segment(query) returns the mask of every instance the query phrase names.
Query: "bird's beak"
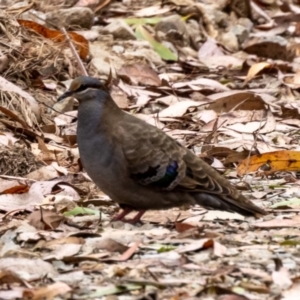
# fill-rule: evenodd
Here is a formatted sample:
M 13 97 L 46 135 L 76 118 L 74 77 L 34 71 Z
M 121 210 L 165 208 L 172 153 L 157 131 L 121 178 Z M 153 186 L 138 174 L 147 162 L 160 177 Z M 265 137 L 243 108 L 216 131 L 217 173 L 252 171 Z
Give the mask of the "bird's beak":
M 73 91 L 67 91 L 59 97 L 57 101 L 59 102 L 60 101 L 64 99 L 73 95 Z

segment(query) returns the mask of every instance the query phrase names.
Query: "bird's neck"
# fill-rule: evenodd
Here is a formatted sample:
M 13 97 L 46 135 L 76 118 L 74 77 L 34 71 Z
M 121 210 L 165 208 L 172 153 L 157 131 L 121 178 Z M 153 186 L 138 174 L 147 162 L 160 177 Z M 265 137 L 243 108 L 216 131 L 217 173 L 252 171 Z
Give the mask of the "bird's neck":
M 117 122 L 120 118 L 123 112 L 116 104 L 112 99 L 109 99 L 102 101 L 91 99 L 92 100 L 83 101 L 80 105 L 78 111 L 78 135 L 81 131 L 85 134 L 92 134 L 95 132 L 101 133 L 99 132 L 107 130 L 112 130 Z
M 95 95 L 90 95 L 91 97 L 81 102 L 78 111 L 77 139 L 80 156 L 82 164 L 85 169 L 90 176 L 103 191 L 109 191 L 112 187 L 109 186 L 113 183 L 106 180 L 106 177 L 111 165 L 115 162 L 116 153 L 119 149 L 114 142 L 114 134 L 119 121 L 122 119 L 124 113 L 113 101 L 108 94 L 100 94 L 100 92 Z

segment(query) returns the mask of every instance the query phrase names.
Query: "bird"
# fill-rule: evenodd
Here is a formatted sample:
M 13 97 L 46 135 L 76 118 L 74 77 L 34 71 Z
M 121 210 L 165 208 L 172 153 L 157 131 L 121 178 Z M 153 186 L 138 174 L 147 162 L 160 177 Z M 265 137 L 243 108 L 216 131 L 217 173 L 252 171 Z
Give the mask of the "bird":
M 58 101 L 71 96 L 78 100 L 77 135 L 77 141 L 81 162 L 86 172 L 98 187 L 114 201 L 118 203 L 123 211 L 112 219 L 112 221 L 128 221 L 134 224 L 141 221 L 141 217 L 148 210 L 160 210 L 187 205 L 199 205 L 205 208 L 238 213 L 242 215 L 259 217 L 266 214 L 265 210 L 255 205 L 238 191 L 227 179 L 187 148 L 156 127 L 119 108 L 110 95 L 109 91 L 101 81 L 96 78 L 85 76 L 79 76 L 72 81 L 68 90 L 59 97 Z M 124 217 L 133 211 L 137 211 L 135 217 L 129 220 Z

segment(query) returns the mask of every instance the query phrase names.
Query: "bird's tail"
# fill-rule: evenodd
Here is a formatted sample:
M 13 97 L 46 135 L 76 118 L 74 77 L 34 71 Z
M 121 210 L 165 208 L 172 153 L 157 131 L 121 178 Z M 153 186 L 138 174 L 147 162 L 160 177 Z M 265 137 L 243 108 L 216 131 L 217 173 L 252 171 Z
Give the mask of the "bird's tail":
M 236 212 L 242 215 L 247 216 L 255 216 L 257 217 L 268 214 L 264 210 L 255 205 L 245 197 L 240 194 L 236 200 L 233 199 L 226 196 L 204 193 L 201 192 L 194 195 L 195 204 L 198 204 L 207 209 L 223 210 L 231 212 Z

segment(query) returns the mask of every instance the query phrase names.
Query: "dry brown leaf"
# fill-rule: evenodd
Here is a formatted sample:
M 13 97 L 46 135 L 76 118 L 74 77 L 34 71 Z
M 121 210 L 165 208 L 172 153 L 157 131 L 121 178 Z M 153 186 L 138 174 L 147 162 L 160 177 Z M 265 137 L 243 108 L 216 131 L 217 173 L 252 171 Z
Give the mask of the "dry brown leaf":
M 188 230 L 196 228 L 195 226 L 187 223 L 177 222 L 176 220 L 175 225 L 176 231 L 180 233 L 184 232 Z
M 207 38 L 206 42 L 201 46 L 198 52 L 198 57 L 201 59 L 203 59 L 214 56 L 220 56 L 224 55 L 224 52 L 222 48 L 216 43 L 215 39 L 209 38 Z
M 160 118 L 167 117 L 174 118 L 176 117 L 180 117 L 185 114 L 188 109 L 192 107 L 197 107 L 203 104 L 196 101 L 188 100 L 186 101 L 178 102 L 169 106 L 168 108 L 164 109 L 157 114 L 153 114 L 154 117 L 157 116 Z
M 263 70 L 272 66 L 270 63 L 264 62 L 259 62 L 261 63 L 257 63 L 251 66 L 248 72 L 247 76 L 245 80 L 245 82 L 249 82 L 251 80 L 259 73 Z
M 128 65 L 124 65 L 118 72 L 119 77 L 124 77 L 133 84 L 135 85 L 140 84 L 142 85 L 159 86 L 161 85 L 161 81 L 157 74 L 149 65 L 143 64 L 132 64 Z
M 64 295 L 72 290 L 68 285 L 62 282 L 57 282 L 50 285 L 43 287 L 38 288 L 26 289 L 23 293 L 23 297 L 27 298 L 28 297 L 33 300 L 38 300 L 42 299 L 46 300 L 50 300 L 60 295 Z
M 42 25 L 32 21 L 19 19 L 18 21 L 20 25 L 21 25 L 35 31 L 36 32 L 41 35 L 56 42 L 63 42 L 67 41 L 65 36 L 62 32 L 50 29 Z M 86 59 L 89 53 L 89 45 L 87 40 L 82 36 L 74 32 L 68 32 L 68 33 L 72 39 L 79 51 L 79 54 L 82 59 Z
M 203 58 L 199 58 L 200 62 L 202 63 L 209 68 L 215 68 L 222 67 L 230 69 L 236 69 L 241 68 L 244 62 L 244 60 L 233 56 L 225 55 L 221 55 L 223 56 L 215 56 Z
M 223 257 L 227 252 L 227 248 L 225 246 L 214 240 L 213 248 L 213 252 L 215 256 L 219 257 Z
M 169 12 L 172 8 L 168 6 L 162 7 L 160 6 L 162 5 L 156 5 L 152 6 L 148 6 L 139 10 L 134 12 L 134 15 L 138 17 L 145 17 L 156 16 Z
M 102 261 L 114 261 L 119 262 L 126 261 L 132 257 L 137 250 L 140 244 L 140 242 L 136 242 L 121 255 L 121 256 L 109 258 L 107 259 L 102 259 Z
M 261 129 L 263 128 L 263 127 L 266 123 L 266 121 L 261 121 L 263 122 L 249 122 L 245 124 L 239 123 L 234 124 L 226 126 L 226 128 L 231 129 L 238 132 L 245 133 L 252 133 L 256 132 Z
M 213 90 L 222 92 L 227 91 L 229 91 L 229 88 L 215 80 L 204 78 L 199 78 L 197 79 L 191 80 L 189 81 L 179 82 L 172 84 L 172 88 L 179 89 L 183 87 L 189 87 L 193 90 L 195 91 L 199 91 L 205 89 L 211 88 Z
M 33 209 L 37 205 L 41 205 L 43 200 L 45 196 L 51 194 L 55 189 L 59 189 L 59 193 L 56 192 L 56 195 L 67 195 L 73 197 L 74 200 L 78 200 L 80 198 L 77 192 L 69 185 L 64 183 L 59 180 L 54 180 L 52 181 L 46 181 L 34 182 L 27 193 L 17 194 L 10 194 L 0 195 L 0 209 L 6 211 L 10 211 L 18 209 Z M 53 200 L 55 199 L 55 194 L 53 196 Z
M 26 193 L 28 192 L 30 187 L 27 185 L 18 185 L 13 187 L 12 187 L 8 189 L 6 189 L 2 191 L 0 191 L 0 195 L 9 194 L 19 194 Z
M 282 296 L 283 296 L 282 300 L 298 300 L 300 291 L 300 284 L 299 279 L 297 280 L 295 280 L 291 287 L 289 289 L 282 292 Z
M 202 249 L 212 248 L 214 244 L 214 240 L 212 239 L 202 239 L 192 243 L 188 244 L 184 246 L 179 246 L 176 250 L 176 252 L 181 254 L 182 253 L 191 252 Z
M 288 271 L 285 267 L 283 267 L 281 260 L 278 258 L 276 258 L 275 261 L 276 268 L 274 272 L 273 270 L 272 276 L 273 282 L 277 285 L 282 289 L 285 290 L 291 287 L 292 286 L 292 282 L 290 278 L 290 275 Z
M 16 114 L 4 107 L 0 106 L 0 111 L 7 116 L 13 120 L 19 123 L 25 128 L 29 128 L 30 126 L 16 115 Z
M 31 281 L 40 279 L 44 278 L 45 274 L 49 275 L 54 277 L 58 275 L 57 271 L 54 268 L 50 263 L 46 262 L 41 259 L 33 259 L 14 257 L 6 257 L 0 259 L 1 270 L 8 272 L 12 272 L 22 280 L 27 281 Z
M 255 54 L 260 57 L 265 57 L 274 59 L 290 61 L 292 60 L 294 55 L 287 49 L 287 41 L 283 38 L 279 36 L 270 37 L 266 36 L 264 37 L 258 38 L 254 38 L 247 41 L 247 45 L 244 47 L 244 51 L 250 54 Z
M 106 250 L 110 252 L 117 252 L 122 253 L 126 252 L 129 248 L 126 246 L 118 242 L 113 239 L 109 238 L 92 238 L 87 240 L 84 248 L 83 251 L 85 251 L 85 248 L 90 249 L 94 252 L 95 251 L 98 249 L 101 250 Z
M 298 73 L 291 75 L 285 74 L 287 75 L 280 76 L 281 81 L 286 85 L 291 88 L 294 89 L 298 89 L 300 86 L 300 74 L 298 71 Z
M 40 245 L 39 243 L 35 246 L 35 250 L 41 249 L 48 250 L 53 250 L 58 247 L 57 246 L 57 245 L 70 244 L 77 244 L 81 245 L 85 244 L 85 240 L 82 238 L 74 236 L 69 236 L 67 237 L 59 238 L 54 240 L 46 241 L 47 242 L 43 241 Z
M 215 101 L 209 105 L 207 109 L 216 111 L 217 112 L 229 112 L 232 110 L 260 110 L 265 109 L 265 103 L 260 95 L 248 92 L 234 91 L 227 92 L 219 93 L 209 96 L 208 98 Z
M 258 155 L 254 155 L 246 159 L 240 163 L 237 169 L 238 175 L 242 176 L 250 172 L 255 172 L 260 170 L 269 174 L 278 171 L 300 171 L 300 151 L 291 151 L 285 150 L 283 151 L 278 151 L 265 153 Z
M 57 228 L 65 219 L 63 216 L 59 215 L 55 212 L 41 208 L 40 209 L 39 211 L 35 211 L 29 215 L 28 220 L 29 220 L 29 224 L 40 230 L 52 230 Z

